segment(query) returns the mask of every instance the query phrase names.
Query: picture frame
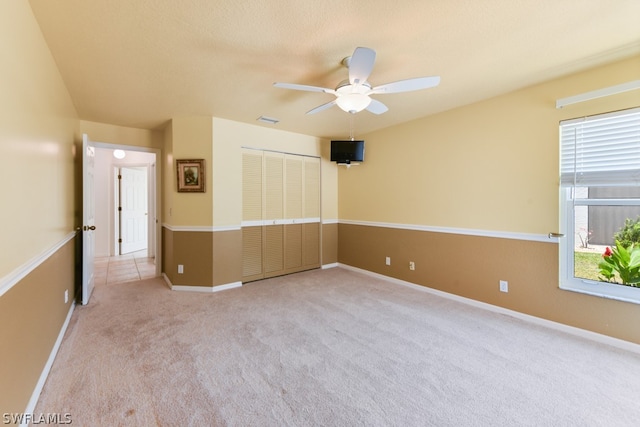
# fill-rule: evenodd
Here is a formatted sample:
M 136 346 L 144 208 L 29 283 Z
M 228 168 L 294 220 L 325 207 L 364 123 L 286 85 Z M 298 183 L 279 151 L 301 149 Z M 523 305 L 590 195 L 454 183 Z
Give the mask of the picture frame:
M 206 173 L 205 168 L 205 159 L 176 159 L 177 179 L 177 192 L 205 192 Z

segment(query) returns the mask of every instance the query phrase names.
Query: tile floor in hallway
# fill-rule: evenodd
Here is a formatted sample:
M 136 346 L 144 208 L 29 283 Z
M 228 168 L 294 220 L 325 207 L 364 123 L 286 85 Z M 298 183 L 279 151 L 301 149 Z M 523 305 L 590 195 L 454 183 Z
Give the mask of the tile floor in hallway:
M 108 257 L 99 257 L 95 258 L 94 265 L 95 283 L 96 285 L 117 283 L 138 280 L 155 277 L 155 258 L 149 257 L 146 250 L 142 251 L 136 252 L 130 254 Z

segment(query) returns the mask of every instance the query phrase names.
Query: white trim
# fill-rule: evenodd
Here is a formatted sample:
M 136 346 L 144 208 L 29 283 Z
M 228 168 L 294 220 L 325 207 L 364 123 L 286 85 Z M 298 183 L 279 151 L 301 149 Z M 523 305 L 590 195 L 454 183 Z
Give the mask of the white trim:
M 560 99 L 556 100 L 556 108 L 559 109 L 565 106 L 586 101 L 597 98 L 604 97 L 632 90 L 640 89 L 640 80 L 636 80 L 604 88 Z
M 259 226 L 282 225 L 303 224 L 316 223 L 320 223 L 320 217 L 310 217 L 308 218 L 290 218 L 282 219 L 260 220 L 249 220 L 241 222 L 241 227 L 254 227 Z
M 340 264 L 336 262 L 336 263 L 325 264 L 321 266 L 321 269 L 328 269 L 338 267 Z
M 541 242 L 548 243 L 558 243 L 558 237 L 554 237 L 549 234 L 538 234 L 520 233 L 501 231 L 458 228 L 420 225 L 376 222 L 345 220 L 339 220 L 340 224 L 369 226 L 420 231 L 454 234 L 487 237 Z
M 193 292 L 199 292 L 212 293 L 240 287 L 242 286 L 242 282 L 234 282 L 226 284 L 209 287 L 207 286 L 195 286 L 175 285 L 171 285 L 171 289 L 174 291 Z
M 66 235 L 62 240 L 52 247 L 35 257 L 0 279 L 0 297 L 43 263 L 51 256 L 59 250 L 76 236 L 77 232 L 75 231 Z
M 339 267 L 358 272 L 393 283 L 405 286 L 476 307 L 509 316 L 541 326 L 571 334 L 576 336 L 636 353 L 640 355 L 640 345 L 635 343 L 560 323 L 515 311 L 483 302 L 449 293 L 377 273 L 344 264 L 339 264 Z
M 106 142 L 91 141 L 93 145 L 97 148 L 107 149 L 110 150 L 121 149 L 125 151 L 133 151 L 151 153 L 156 154 L 156 156 L 161 156 L 161 149 L 134 145 L 129 145 L 117 144 Z M 156 162 L 158 162 L 159 158 L 156 158 Z
M 241 230 L 241 226 L 229 225 L 231 226 L 174 226 L 164 223 L 163 222 L 162 227 L 174 232 L 214 232 L 233 231 L 237 231 Z
M 242 227 L 261 227 L 265 224 L 262 223 L 265 221 L 261 220 L 252 220 L 250 221 L 242 221 L 241 226 Z
M 41 374 L 26 408 L 25 413 L 33 413 L 39 399 L 42 390 L 49 374 L 54 361 L 60 348 L 63 339 L 71 319 L 75 306 L 75 302 L 72 302 L 68 313 L 49 356 Z M 25 426 L 28 424 L 20 424 Z
M 162 227 L 174 232 L 213 232 L 213 226 L 174 226 L 164 223 L 163 222 Z
M 322 224 L 338 224 L 339 222 L 339 220 L 337 219 L 324 219 L 326 220 L 322 220 Z
M 218 285 L 213 287 L 213 292 L 216 292 L 231 289 L 242 287 L 242 282 L 240 281 L 236 281 L 238 282 L 226 283 L 228 284 Z
M 168 276 L 164 273 L 161 274 L 165 282 L 171 290 L 175 291 L 198 292 L 202 292 L 211 293 L 225 290 L 239 287 L 243 286 L 241 281 L 210 287 L 193 286 L 175 285 L 174 286 Z
M 296 219 L 295 218 L 294 223 L 302 223 L 306 224 L 315 223 L 320 223 L 321 221 L 322 220 L 318 217 L 310 217 L 308 218 L 304 218 Z
M 559 248 L 560 259 L 559 278 L 559 289 L 588 295 L 636 304 L 640 304 L 640 289 L 635 287 L 628 286 L 601 281 L 591 280 L 574 277 L 574 262 L 575 246 L 573 238 L 561 242 Z M 574 221 L 575 213 L 576 200 L 572 198 L 572 189 L 569 187 L 564 187 L 560 192 L 560 216 L 561 224 L 563 224 L 568 236 L 575 236 L 575 232 L 576 226 Z M 605 201 L 611 199 L 600 199 Z
M 234 231 L 239 231 L 241 230 L 241 226 L 239 225 L 231 225 L 227 226 L 214 226 L 213 228 L 213 232 L 217 232 Z
M 239 148 L 243 149 L 264 152 L 276 153 L 280 154 L 298 156 L 304 157 L 321 159 L 321 155 L 315 155 L 305 154 L 290 152 L 282 151 L 271 149 L 267 149 L 258 147 L 246 146 L 242 146 Z
M 162 277 L 167 285 L 168 285 L 169 289 L 172 289 L 173 285 L 171 281 L 164 271 L 162 274 Z
M 571 277 L 560 281 L 559 288 L 566 291 L 570 291 L 598 297 L 631 303 L 640 304 L 640 289 L 636 287 L 584 279 L 575 278 Z

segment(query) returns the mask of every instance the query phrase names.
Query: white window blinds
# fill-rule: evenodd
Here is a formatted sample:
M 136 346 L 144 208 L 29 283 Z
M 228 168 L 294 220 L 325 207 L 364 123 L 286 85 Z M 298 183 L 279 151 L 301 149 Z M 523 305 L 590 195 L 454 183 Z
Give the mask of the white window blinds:
M 574 186 L 640 185 L 640 108 L 633 109 L 569 120 L 561 122 L 560 127 L 561 153 L 561 186 Z

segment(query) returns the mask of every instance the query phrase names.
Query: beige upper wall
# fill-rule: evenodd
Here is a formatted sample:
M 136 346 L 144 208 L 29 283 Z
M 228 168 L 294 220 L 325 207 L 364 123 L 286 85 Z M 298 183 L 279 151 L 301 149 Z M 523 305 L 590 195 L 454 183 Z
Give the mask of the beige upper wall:
M 74 230 L 74 140 L 78 135 L 78 118 L 73 104 L 28 3 L 21 1 L 2 1 L 0 5 L 0 51 L 3 59 L 0 74 L 0 177 L 2 184 L 2 208 L 0 212 L 0 233 L 3 243 L 0 249 L 0 279 L 60 242 Z
M 242 158 L 241 151 L 243 147 L 284 152 L 288 153 L 312 156 L 323 157 L 321 166 L 322 182 L 322 212 L 323 218 L 337 218 L 337 204 L 336 167 L 328 161 L 328 152 L 322 148 L 327 142 L 315 137 L 277 130 L 254 125 L 250 125 L 218 118 L 213 118 L 213 185 L 214 195 L 213 208 L 214 226 L 239 226 L 242 220 Z
M 170 209 L 173 204 L 174 187 L 170 185 L 175 174 L 173 158 L 173 125 L 171 121 L 164 129 L 163 141 L 162 160 L 157 162 L 162 165 L 162 188 L 161 223 L 167 223 L 167 221 L 170 217 L 171 210 Z
M 171 133 L 169 140 L 171 147 L 165 150 L 166 168 L 165 178 L 163 182 L 163 200 L 165 216 L 163 218 L 163 222 L 172 226 L 203 227 L 212 227 L 213 194 L 212 189 L 212 171 L 214 166 L 212 160 L 212 117 L 199 116 L 197 117 L 180 117 L 172 119 L 171 126 L 164 131 Z M 177 174 L 176 163 L 177 159 L 205 159 L 205 193 L 177 193 Z
M 555 100 L 637 79 L 640 75 L 640 56 L 574 75 L 366 135 L 366 157 L 363 165 L 339 171 L 339 219 L 540 234 L 559 230 L 558 186 L 559 168 L 558 123 L 564 119 L 640 105 L 640 90 L 565 107 L 559 111 L 555 107 Z
M 80 120 L 80 129 L 81 133 L 86 133 L 91 141 L 119 145 L 125 145 L 148 148 L 161 149 L 163 145 L 163 132 L 161 131 L 118 126 L 102 123 Z

